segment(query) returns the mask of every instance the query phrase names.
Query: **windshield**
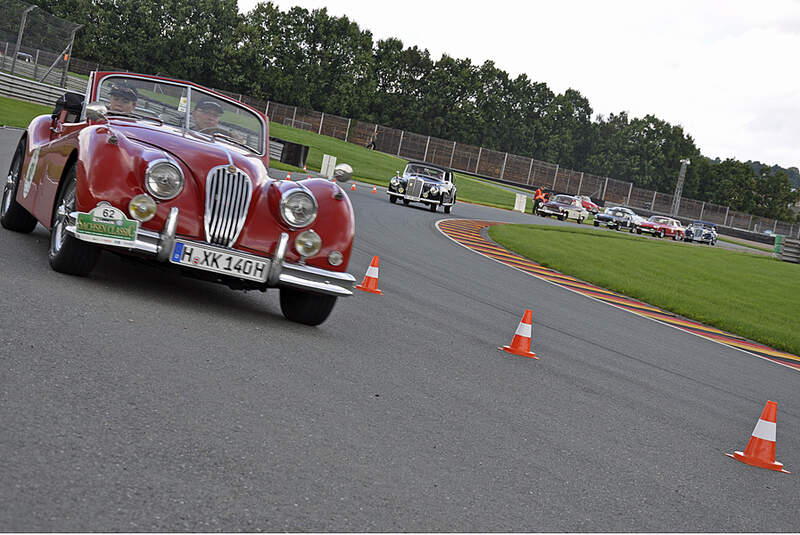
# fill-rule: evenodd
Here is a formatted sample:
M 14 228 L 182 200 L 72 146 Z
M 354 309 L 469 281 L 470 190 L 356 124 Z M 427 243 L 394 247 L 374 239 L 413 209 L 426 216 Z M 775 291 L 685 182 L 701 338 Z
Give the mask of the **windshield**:
M 422 165 L 413 164 L 409 164 L 406 168 L 404 174 L 409 175 L 421 175 L 439 180 L 444 181 L 445 177 L 445 172 L 440 169 Z
M 668 218 L 656 216 L 650 217 L 650 221 L 653 222 L 663 224 L 667 224 L 667 225 L 671 224 L 671 222 Z
M 556 195 L 558 196 L 555 196 L 554 201 L 555 202 L 563 204 L 572 204 L 573 202 L 573 198 L 569 196 L 560 195 Z
M 262 120 L 250 110 L 202 90 L 177 82 L 169 82 L 138 77 L 110 76 L 102 80 L 98 93 L 98 100 L 107 106 L 109 116 L 117 115 L 138 118 L 152 118 L 166 125 L 203 134 L 212 139 L 245 146 L 256 153 L 263 152 L 265 129 Z

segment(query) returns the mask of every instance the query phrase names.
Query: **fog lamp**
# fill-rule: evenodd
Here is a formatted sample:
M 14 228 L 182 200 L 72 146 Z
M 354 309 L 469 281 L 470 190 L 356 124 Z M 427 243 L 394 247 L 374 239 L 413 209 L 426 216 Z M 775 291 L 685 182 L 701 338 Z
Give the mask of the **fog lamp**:
M 302 257 L 309 257 L 314 255 L 320 250 L 322 243 L 320 236 L 314 230 L 309 230 L 299 233 L 295 240 L 295 248 Z
M 129 204 L 129 213 L 134 219 L 143 222 L 148 221 L 154 217 L 157 207 L 156 202 L 148 194 L 139 194 L 132 198 Z

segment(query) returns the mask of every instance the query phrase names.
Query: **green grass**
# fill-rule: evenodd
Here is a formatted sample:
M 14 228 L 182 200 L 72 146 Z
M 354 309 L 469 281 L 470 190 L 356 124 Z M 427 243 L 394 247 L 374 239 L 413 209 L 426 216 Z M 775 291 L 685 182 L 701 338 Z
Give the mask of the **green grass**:
M 31 103 L 5 97 L 0 97 L 0 125 L 23 128 L 27 127 L 31 120 L 37 116 L 52 113 L 52 107 Z
M 489 235 L 503 246 L 548 267 L 698 321 L 800 356 L 800 331 L 797 326 L 800 315 L 800 300 L 796 299 L 800 285 L 800 266 L 766 256 L 669 241 L 644 239 L 634 235 L 591 229 L 545 227 L 532 225 L 502 225 L 489 228 Z

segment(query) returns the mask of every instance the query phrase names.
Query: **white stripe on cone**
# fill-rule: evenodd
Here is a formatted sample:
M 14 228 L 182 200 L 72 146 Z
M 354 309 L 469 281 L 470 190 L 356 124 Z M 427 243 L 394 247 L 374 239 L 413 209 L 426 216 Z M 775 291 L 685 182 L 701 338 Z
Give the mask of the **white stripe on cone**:
M 520 322 L 516 331 L 515 334 L 521 336 L 528 338 L 531 338 L 532 326 L 529 324 Z
M 759 419 L 753 431 L 752 436 L 754 437 L 773 442 L 776 442 L 776 423 L 767 421 L 762 419 Z
M 379 273 L 379 268 L 374 266 L 369 266 L 366 273 L 366 277 L 377 278 Z

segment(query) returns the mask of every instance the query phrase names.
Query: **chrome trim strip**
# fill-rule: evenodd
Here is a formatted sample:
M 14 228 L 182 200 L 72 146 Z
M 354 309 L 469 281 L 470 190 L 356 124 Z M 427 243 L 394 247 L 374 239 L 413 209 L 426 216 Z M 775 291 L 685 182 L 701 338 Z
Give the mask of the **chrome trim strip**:
M 267 279 L 268 286 L 277 286 L 284 266 L 285 257 L 288 245 L 289 236 L 287 232 L 282 232 L 277 243 L 273 259 Z

